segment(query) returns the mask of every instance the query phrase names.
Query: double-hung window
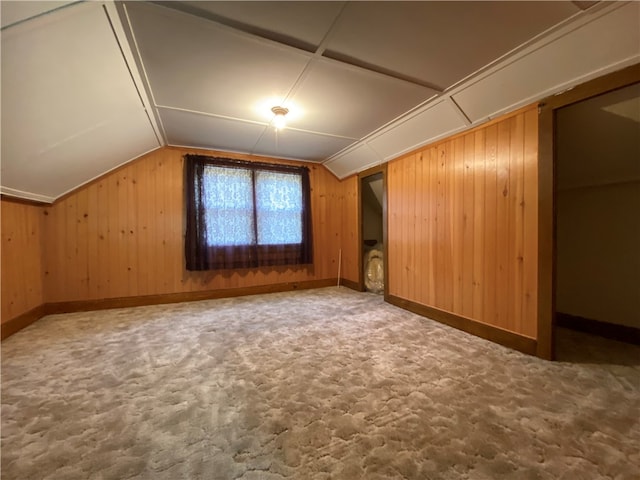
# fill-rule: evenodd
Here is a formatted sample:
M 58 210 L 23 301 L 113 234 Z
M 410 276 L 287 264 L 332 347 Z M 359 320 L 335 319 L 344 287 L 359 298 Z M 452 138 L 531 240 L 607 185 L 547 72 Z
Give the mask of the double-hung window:
M 309 172 L 306 167 L 250 162 L 194 155 L 185 155 L 186 210 L 187 214 L 185 245 L 186 266 L 188 270 L 251 268 L 273 265 L 312 264 Z

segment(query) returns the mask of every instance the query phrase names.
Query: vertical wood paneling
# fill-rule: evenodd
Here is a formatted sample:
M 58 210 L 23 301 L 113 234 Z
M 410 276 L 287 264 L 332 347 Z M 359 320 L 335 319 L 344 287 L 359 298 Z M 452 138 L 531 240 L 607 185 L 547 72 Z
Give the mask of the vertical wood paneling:
M 402 182 L 400 176 L 399 167 L 402 162 L 394 162 L 389 165 L 387 173 L 387 205 L 388 243 L 392 238 L 396 243 L 393 248 L 387 248 L 388 291 L 392 295 L 401 295 L 401 290 L 399 289 L 400 281 L 400 276 L 401 258 L 399 254 L 398 237 L 397 233 L 401 223 L 399 216 L 401 209 L 397 208 L 401 201 L 401 188 Z M 389 208 L 392 204 L 396 208 Z
M 534 338 L 536 334 L 537 216 L 537 110 L 530 108 L 428 147 L 419 152 L 390 162 L 388 173 L 388 211 L 389 223 L 388 244 L 390 268 L 389 294 Z M 403 277 L 403 273 L 413 270 L 416 274 Z
M 183 158 L 184 153 L 216 154 L 184 149 L 166 148 L 154 152 L 100 179 L 46 208 L 44 227 L 47 240 L 45 291 L 46 302 L 87 300 L 234 288 L 332 278 L 337 276 L 339 248 L 346 249 L 348 275 L 357 282 L 357 243 L 353 238 L 343 241 L 342 229 L 345 222 L 350 222 L 356 210 L 357 194 L 353 180 L 347 188 L 324 167 L 317 165 L 310 166 L 311 176 L 314 253 L 315 263 L 313 268 L 284 267 L 220 272 L 189 272 L 184 269 Z M 259 158 L 221 152 L 221 156 L 250 160 Z M 355 221 L 350 233 L 355 234 Z
M 97 202 L 96 218 L 92 222 L 96 227 L 95 235 L 98 239 L 97 244 L 97 264 L 94 270 L 91 271 L 90 282 L 97 285 L 96 291 L 92 292 L 93 298 L 108 298 L 110 293 L 109 285 L 110 287 L 109 276 L 105 273 L 108 272 L 111 259 L 109 225 L 108 183 L 103 180 L 87 188 L 92 190 L 96 190 Z M 52 298 L 63 298 L 62 293 L 58 292 L 54 293 L 47 290 L 47 295 L 51 294 Z M 55 263 L 55 258 L 47 257 L 47 263 Z M 92 272 L 105 272 L 101 275 L 96 275 Z M 51 229 L 55 228 L 55 220 L 53 224 Z M 54 212 L 58 209 L 53 209 Z
M 359 217 L 358 194 L 358 176 L 354 175 L 342 181 L 339 200 L 341 217 L 340 234 L 341 241 L 340 246 L 342 254 L 341 277 L 355 283 L 359 282 L 359 258 L 358 239 Z
M 425 271 L 426 273 L 424 256 L 426 249 L 424 239 L 426 235 L 425 229 L 423 208 L 425 204 L 424 197 L 426 190 L 423 183 L 425 163 L 423 153 L 419 152 L 415 157 L 416 164 L 415 179 L 416 192 L 415 199 L 415 236 L 416 242 L 414 243 L 415 265 L 415 272 L 414 281 L 416 286 L 414 295 L 420 302 L 424 301 L 424 290 L 423 286 L 426 280 Z
M 497 200 L 498 196 L 497 185 L 497 125 L 494 124 L 486 128 L 485 146 L 486 150 L 484 179 L 485 183 L 485 195 L 484 200 L 485 204 L 484 247 L 484 304 L 483 317 L 487 323 L 496 324 L 496 305 L 497 251 L 497 238 L 498 234 L 497 211 Z
M 498 227 L 496 231 L 497 235 L 496 244 L 497 261 L 496 276 L 496 314 L 495 323 L 504 326 L 510 330 L 514 328 L 513 318 L 509 316 L 509 302 L 502 301 L 502 297 L 510 295 L 509 288 L 509 265 L 516 262 L 515 258 L 511 261 L 509 246 L 514 242 L 511 218 L 509 214 L 509 206 L 511 194 L 509 190 L 510 169 L 511 125 L 513 119 L 509 118 L 497 124 L 498 132 L 496 167 L 497 197 L 496 214 Z
M 39 306 L 43 303 L 43 272 L 42 268 L 43 248 L 43 227 L 44 211 L 43 207 L 21 203 L 3 199 L 0 203 L 1 229 L 1 322 L 6 322 Z
M 409 238 L 412 239 L 416 238 L 416 156 L 412 155 L 407 159 L 406 166 L 406 177 L 408 189 L 405 194 L 405 200 L 407 203 L 406 213 L 407 215 L 406 222 L 408 226 Z M 415 242 L 410 240 L 405 243 L 406 254 L 405 281 L 407 285 L 408 293 L 413 298 L 415 297 L 417 278 L 416 279 L 415 256 Z
M 463 192 L 464 184 L 464 137 L 458 137 L 452 141 L 453 153 L 453 157 L 450 163 L 449 181 L 453 204 L 451 227 L 450 233 L 452 240 L 452 259 L 453 285 L 452 298 L 453 302 L 452 311 L 462 311 L 462 303 L 464 296 L 462 263 L 463 265 L 464 253 L 462 248 L 464 236 Z
M 538 119 L 536 110 L 528 110 L 524 116 L 525 129 L 524 142 L 524 246 L 523 277 L 524 290 L 523 294 L 524 310 L 522 316 L 524 320 L 523 333 L 533 337 L 537 337 L 537 320 L 538 264 L 538 187 L 537 183 L 538 173 Z
M 463 199 L 462 264 L 461 268 L 463 280 L 462 301 L 461 311 L 463 316 L 471 318 L 473 315 L 473 299 L 475 287 L 473 277 L 474 267 L 473 263 L 474 257 L 473 253 L 474 249 L 474 175 L 475 147 L 473 135 L 465 135 L 464 140 L 463 188 Z
M 437 258 L 437 249 L 438 245 L 437 238 L 438 234 L 437 223 L 437 211 L 438 191 L 437 187 L 438 155 L 438 149 L 432 148 L 429 153 L 429 177 L 428 182 L 430 195 L 429 208 L 429 224 L 430 236 L 428 240 L 429 250 L 429 263 L 430 267 L 429 284 L 429 289 L 430 305 L 438 305 L 436 287 L 439 279 L 436 277 L 438 270 L 436 262 Z M 403 188 L 402 184 L 399 188 Z
M 485 129 L 479 129 L 474 134 L 474 224 L 473 259 L 473 314 L 471 318 L 479 319 L 484 318 L 484 292 L 485 288 L 484 277 L 484 271 L 485 259 L 484 255 L 485 233 L 485 185 L 484 181 L 485 169 Z
M 523 240 L 524 230 L 524 171 L 523 166 L 524 144 L 520 139 L 524 138 L 524 115 L 518 115 L 511 120 L 511 136 L 509 176 L 511 199 L 509 206 L 509 218 L 512 223 L 513 241 L 509 243 L 509 258 L 516 260 L 509 262 L 509 286 L 508 293 L 513 299 L 511 309 L 508 313 L 509 317 L 513 319 L 513 331 L 524 331 L 522 306 L 523 300 L 523 254 L 524 244 Z M 528 336 L 536 336 L 529 333 Z

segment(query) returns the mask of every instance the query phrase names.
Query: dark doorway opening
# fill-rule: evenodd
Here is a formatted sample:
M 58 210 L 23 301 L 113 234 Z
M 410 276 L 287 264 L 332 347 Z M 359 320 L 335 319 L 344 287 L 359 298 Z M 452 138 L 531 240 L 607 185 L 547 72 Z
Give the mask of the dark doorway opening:
M 583 84 L 563 94 L 548 98 L 540 104 L 539 140 L 539 245 L 538 324 L 537 355 L 544 358 L 565 360 L 565 352 L 559 350 L 572 343 L 556 337 L 579 331 L 599 340 L 606 337 L 628 341 L 638 334 L 638 309 L 633 306 L 638 300 L 638 276 L 640 272 L 640 253 L 636 246 L 640 228 L 637 212 L 640 208 L 640 141 L 637 134 L 640 130 L 639 99 L 640 65 L 636 65 Z
M 385 172 L 383 167 L 363 172 L 359 177 L 360 183 L 359 187 L 360 228 L 360 286 L 364 290 L 382 294 L 385 290 L 386 282 L 386 252 L 385 248 L 386 232 L 386 217 Z

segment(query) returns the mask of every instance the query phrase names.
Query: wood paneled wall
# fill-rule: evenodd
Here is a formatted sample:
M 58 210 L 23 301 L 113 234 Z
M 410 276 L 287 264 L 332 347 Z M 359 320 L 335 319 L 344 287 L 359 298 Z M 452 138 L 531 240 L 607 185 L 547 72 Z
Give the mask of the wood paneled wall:
M 418 152 L 390 162 L 388 170 L 388 244 L 389 294 L 417 303 L 533 338 L 537 335 L 537 110 L 530 108 L 428 147 Z
M 307 164 L 310 168 L 315 265 L 313 269 L 285 267 L 218 272 L 190 272 L 185 270 L 183 247 L 184 218 L 183 181 L 183 154 L 190 153 L 213 155 L 217 153 L 167 147 L 153 152 L 94 182 L 45 209 L 46 250 L 45 255 L 45 296 L 47 302 L 63 302 L 238 288 L 333 278 L 337 277 L 339 251 L 341 247 L 343 186 L 324 166 Z M 262 158 L 226 153 L 216 155 L 232 158 L 270 160 Z
M 342 256 L 341 277 L 349 282 L 358 283 L 359 279 L 359 255 L 358 242 L 359 238 L 358 231 L 360 227 L 358 197 L 358 186 L 359 180 L 357 174 L 346 179 L 341 182 L 341 198 L 342 202 L 341 209 L 342 220 L 341 231 L 341 242 Z
M 2 323 L 9 321 L 43 304 L 43 274 L 42 270 L 43 250 L 43 207 L 2 199 L 1 204 L 1 293 L 1 306 Z

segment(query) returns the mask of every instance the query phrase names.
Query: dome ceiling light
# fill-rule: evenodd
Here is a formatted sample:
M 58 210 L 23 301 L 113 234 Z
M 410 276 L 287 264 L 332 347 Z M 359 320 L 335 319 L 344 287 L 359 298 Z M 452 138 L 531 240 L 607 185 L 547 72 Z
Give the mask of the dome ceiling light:
M 285 116 L 290 112 L 287 108 L 279 106 L 275 106 L 270 109 L 275 115 L 272 122 L 276 130 L 281 130 L 285 128 L 286 124 L 286 120 Z

